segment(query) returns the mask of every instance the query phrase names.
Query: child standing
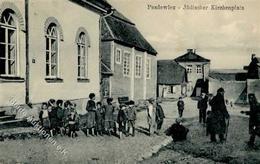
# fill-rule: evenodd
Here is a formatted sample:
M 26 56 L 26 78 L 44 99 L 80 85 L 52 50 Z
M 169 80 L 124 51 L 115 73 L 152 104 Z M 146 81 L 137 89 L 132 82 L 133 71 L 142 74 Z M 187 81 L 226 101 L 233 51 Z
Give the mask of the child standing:
M 49 112 L 47 107 L 47 103 L 43 102 L 45 103 L 42 103 L 41 110 L 39 114 L 39 118 L 41 125 L 48 134 L 50 132 L 50 128 L 51 124 L 50 126 Z
M 113 105 L 112 104 L 113 98 L 107 98 L 107 105 L 105 105 L 105 131 L 109 134 L 107 135 L 111 135 L 112 130 L 113 132 L 114 126 L 115 126 L 113 117 L 114 109 Z
M 118 129 L 119 133 L 119 137 L 121 140 L 122 136 L 122 132 L 126 131 L 125 130 L 126 120 L 127 122 L 127 117 L 125 112 L 126 108 L 126 105 L 120 105 L 120 107 L 118 113 L 117 120 L 119 127 Z
M 96 117 L 96 131 L 97 135 L 101 135 L 101 136 L 103 135 L 104 125 L 104 108 L 102 108 L 102 106 L 101 102 L 97 102 Z
M 157 133 L 159 136 L 160 133 L 160 129 L 161 131 L 162 126 L 165 116 L 162 106 L 160 105 L 158 99 L 156 102 L 156 117 L 157 129 Z
M 49 116 L 51 126 L 50 129 L 51 136 L 54 136 L 55 132 L 56 132 L 58 120 L 57 115 L 57 110 L 54 104 L 55 104 L 55 100 L 54 99 L 50 99 L 48 102 L 48 106 Z
M 72 137 L 73 138 L 77 136 L 76 131 L 76 117 L 77 119 L 76 113 L 74 108 L 71 113 L 69 115 L 68 121 L 69 133 L 69 137 Z
M 63 135 L 63 131 L 65 131 L 61 129 L 63 129 L 63 120 L 62 120 L 64 116 L 64 110 L 62 106 L 63 106 L 63 101 L 61 100 L 57 100 L 56 104 L 57 106 L 56 105 L 57 115 L 57 132 L 58 132 L 62 135 Z
M 183 97 L 179 97 L 179 101 L 177 103 L 178 111 L 180 119 L 181 117 L 182 119 L 184 108 L 184 102 L 182 98 Z
M 96 105 L 94 99 L 95 101 L 95 95 L 94 93 L 90 93 L 89 95 L 89 99 L 90 99 L 87 103 L 86 109 L 88 113 L 87 114 L 87 131 L 86 135 L 88 135 L 90 132 L 93 136 L 94 134 L 94 130 L 96 122 L 95 123 L 96 117 L 95 119 L 96 113 Z
M 136 113 L 135 102 L 131 100 L 130 102 L 129 100 L 129 107 L 127 111 L 128 126 L 127 133 L 130 134 L 130 129 L 132 129 L 132 134 L 130 135 L 135 136 L 135 127 Z

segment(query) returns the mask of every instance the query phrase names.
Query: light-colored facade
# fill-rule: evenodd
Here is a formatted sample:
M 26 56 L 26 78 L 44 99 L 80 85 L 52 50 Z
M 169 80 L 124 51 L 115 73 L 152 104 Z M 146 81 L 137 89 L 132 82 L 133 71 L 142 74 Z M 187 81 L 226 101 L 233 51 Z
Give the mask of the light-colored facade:
M 46 101 L 51 98 L 68 100 L 77 99 L 83 99 L 87 98 L 89 93 L 94 92 L 99 99 L 100 84 L 99 53 L 99 20 L 100 16 L 98 12 L 93 10 L 87 9 L 76 3 L 68 0 L 60 1 L 54 1 L 50 0 L 46 1 L 6 0 L 0 2 L 0 18 L 7 17 L 13 18 L 15 26 L 14 27 L 15 33 L 13 37 L 17 39 L 12 44 L 17 49 L 14 53 L 15 65 L 13 72 L 9 70 L 1 71 L 0 80 L 0 87 L 1 93 L 0 102 L 0 106 L 10 106 L 10 99 L 15 99 L 18 104 L 24 104 L 26 95 L 31 103 L 38 103 Z M 8 35 L 8 32 L 3 32 L 9 24 L 2 21 L 0 25 L 2 32 Z M 8 50 L 4 51 L 0 48 L 2 61 L 7 60 L 3 57 L 6 51 L 12 52 Z M 8 42 L 5 38 L 1 37 L 3 45 Z M 12 67 L 5 63 L 5 68 Z M 26 74 L 26 65 L 28 68 Z M 25 36 L 28 35 L 27 41 Z M 28 47 L 26 48 L 26 42 Z
M 193 92 L 195 88 L 196 83 L 198 79 L 202 79 L 204 80 L 208 79 L 209 75 L 210 67 L 210 60 L 204 58 L 196 54 L 195 50 L 191 49 L 187 49 L 187 53 L 175 59 L 176 62 L 185 68 L 186 68 L 188 84 L 187 85 L 187 95 L 190 96 Z M 198 91 L 199 94 L 200 91 Z M 197 89 L 199 90 L 199 88 Z
M 190 62 L 186 61 L 188 62 L 179 62 L 179 64 L 185 68 L 186 68 L 188 82 L 187 89 L 188 95 L 192 93 L 196 83 L 198 79 L 208 79 L 209 74 L 210 64 L 209 62 Z

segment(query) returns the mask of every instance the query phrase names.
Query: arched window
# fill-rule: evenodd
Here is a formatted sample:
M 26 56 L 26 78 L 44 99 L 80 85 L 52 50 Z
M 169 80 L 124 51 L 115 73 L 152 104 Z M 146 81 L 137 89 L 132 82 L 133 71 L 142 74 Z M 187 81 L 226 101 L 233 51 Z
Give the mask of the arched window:
M 16 76 L 17 74 L 17 43 L 18 25 L 16 16 L 13 10 L 9 9 L 5 9 L 2 13 L 0 21 L 0 75 L 9 76 Z
M 78 55 L 78 78 L 87 78 L 87 59 L 88 47 L 86 45 L 86 34 L 83 32 L 81 32 L 78 37 L 77 43 Z
M 49 77 L 58 77 L 58 63 L 59 43 L 59 35 L 58 30 L 56 24 L 52 23 L 48 26 L 46 33 L 46 76 Z

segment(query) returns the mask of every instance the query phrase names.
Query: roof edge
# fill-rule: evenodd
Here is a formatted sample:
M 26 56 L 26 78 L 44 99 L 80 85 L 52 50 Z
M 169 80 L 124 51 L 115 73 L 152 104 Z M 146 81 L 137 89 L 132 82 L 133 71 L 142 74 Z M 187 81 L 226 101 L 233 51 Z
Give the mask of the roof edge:
M 133 48 L 133 47 L 137 50 L 139 50 L 143 52 L 147 52 L 152 55 L 157 56 L 158 52 L 157 51 L 153 52 L 150 51 L 139 47 L 137 47 L 134 45 L 124 42 L 120 40 L 114 39 L 103 39 L 100 41 L 104 42 L 109 41 L 114 41 L 119 44 L 121 44 L 128 47 Z

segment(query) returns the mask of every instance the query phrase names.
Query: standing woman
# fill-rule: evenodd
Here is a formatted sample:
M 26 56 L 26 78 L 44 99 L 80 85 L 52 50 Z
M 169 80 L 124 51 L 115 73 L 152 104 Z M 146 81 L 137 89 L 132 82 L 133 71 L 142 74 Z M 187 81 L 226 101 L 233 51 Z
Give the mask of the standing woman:
M 96 123 L 96 105 L 94 99 L 95 101 L 95 95 L 94 93 L 90 93 L 89 96 L 90 101 L 89 99 L 87 103 L 86 109 L 88 113 L 87 114 L 87 131 L 86 135 L 87 135 L 91 132 L 92 135 L 94 135 L 94 131 Z
M 151 98 L 147 101 L 149 102 L 148 107 L 147 113 L 148 115 L 147 119 L 149 128 L 149 134 L 152 135 L 154 134 L 156 128 L 156 124 L 155 120 L 156 122 L 155 118 L 156 108 L 155 100 L 152 98 Z
M 211 137 L 211 142 L 216 142 L 216 134 L 220 135 L 219 136 L 220 142 L 222 142 L 225 140 L 224 135 L 226 132 L 226 127 L 227 129 L 226 123 L 226 119 L 230 119 L 228 118 L 230 117 L 226 107 L 224 97 L 224 93 L 225 93 L 223 88 L 219 88 L 217 91 L 217 95 L 210 100 L 209 103 L 211 107 L 212 112 L 211 113 L 211 128 L 209 129 Z

